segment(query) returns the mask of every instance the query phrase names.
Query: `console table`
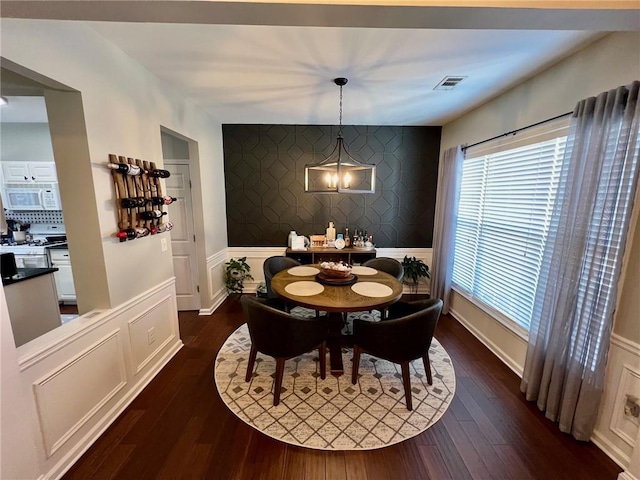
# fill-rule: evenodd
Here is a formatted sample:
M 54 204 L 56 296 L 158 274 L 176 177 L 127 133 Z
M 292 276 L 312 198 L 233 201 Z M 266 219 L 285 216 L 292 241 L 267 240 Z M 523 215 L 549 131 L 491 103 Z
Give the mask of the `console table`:
M 351 265 L 359 265 L 371 259 L 376 257 L 376 249 L 362 249 L 349 247 L 341 249 L 331 248 L 308 248 L 306 251 L 294 250 L 287 248 L 285 256 L 296 259 L 302 264 L 316 264 L 327 261 L 333 261 L 334 262 L 343 261 Z

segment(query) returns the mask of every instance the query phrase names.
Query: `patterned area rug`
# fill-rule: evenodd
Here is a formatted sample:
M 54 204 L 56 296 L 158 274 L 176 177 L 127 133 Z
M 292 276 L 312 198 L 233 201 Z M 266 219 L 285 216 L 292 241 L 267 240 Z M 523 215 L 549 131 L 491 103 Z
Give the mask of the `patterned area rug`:
M 249 383 L 244 381 L 251 342 L 245 323 L 228 338 L 216 358 L 214 374 L 216 386 L 223 400 L 233 413 L 248 424 L 268 436 L 287 443 L 314 449 L 329 450 L 367 450 L 385 447 L 416 436 L 434 424 L 444 413 L 452 401 L 455 390 L 455 374 L 450 358 L 442 346 L 434 339 L 429 353 L 433 372 L 433 385 L 428 386 L 422 360 L 415 360 L 411 365 L 414 411 L 406 410 L 400 366 L 365 354 L 361 358 L 359 383 L 355 385 L 350 383 L 352 350 L 343 348 L 344 375 L 337 378 L 331 375 L 327 357 L 327 376 L 324 381 L 320 377 L 317 350 L 286 361 L 280 404 L 274 408 L 272 391 L 275 372 L 275 361 L 270 357 L 258 353 L 254 375 Z

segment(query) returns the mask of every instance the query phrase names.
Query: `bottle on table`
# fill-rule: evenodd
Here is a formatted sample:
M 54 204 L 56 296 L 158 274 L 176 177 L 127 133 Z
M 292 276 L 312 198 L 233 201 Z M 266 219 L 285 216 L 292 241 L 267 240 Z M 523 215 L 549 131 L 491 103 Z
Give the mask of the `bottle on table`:
M 297 237 L 297 235 L 296 231 L 292 231 L 294 230 L 290 231 L 288 238 L 288 248 L 291 248 L 292 246 L 292 242 L 294 237 Z
M 335 247 L 336 231 L 335 227 L 333 222 L 329 222 L 329 226 L 326 230 L 326 236 L 327 246 L 330 247 Z

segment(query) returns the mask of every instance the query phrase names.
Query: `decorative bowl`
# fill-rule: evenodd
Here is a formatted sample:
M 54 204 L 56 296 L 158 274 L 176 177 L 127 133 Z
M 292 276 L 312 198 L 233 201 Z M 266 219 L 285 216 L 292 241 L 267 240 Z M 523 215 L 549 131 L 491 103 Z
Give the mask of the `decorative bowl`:
M 320 264 L 320 271 L 323 276 L 327 278 L 333 278 L 340 279 L 349 277 L 351 273 L 351 266 L 343 263 L 324 262 Z

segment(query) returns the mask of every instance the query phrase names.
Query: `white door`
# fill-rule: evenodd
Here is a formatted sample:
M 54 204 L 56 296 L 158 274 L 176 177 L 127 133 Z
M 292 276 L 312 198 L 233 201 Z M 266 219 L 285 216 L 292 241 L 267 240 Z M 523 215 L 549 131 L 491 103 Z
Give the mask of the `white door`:
M 194 223 L 193 221 L 189 166 L 181 164 L 165 164 L 165 168 L 172 174 L 166 180 L 167 195 L 177 198 L 177 201 L 168 206 L 170 221 L 175 225 L 170 233 L 171 237 L 174 271 L 176 279 L 177 305 L 179 310 L 199 310 L 200 304 Z

